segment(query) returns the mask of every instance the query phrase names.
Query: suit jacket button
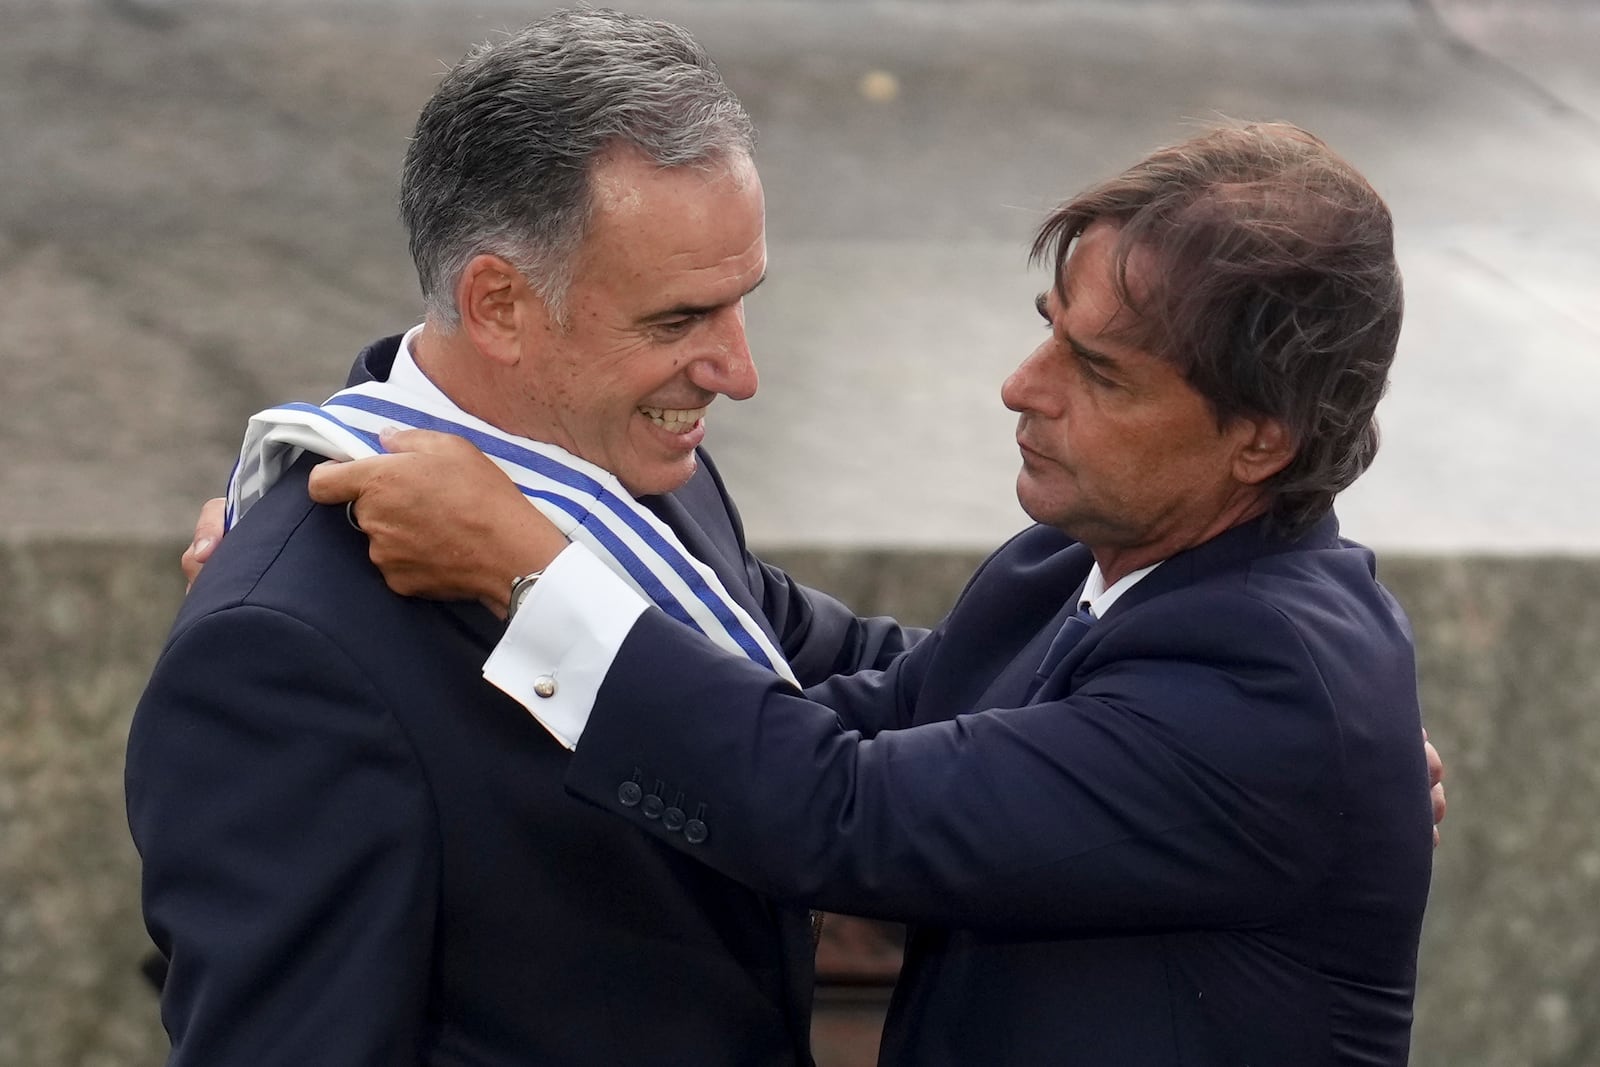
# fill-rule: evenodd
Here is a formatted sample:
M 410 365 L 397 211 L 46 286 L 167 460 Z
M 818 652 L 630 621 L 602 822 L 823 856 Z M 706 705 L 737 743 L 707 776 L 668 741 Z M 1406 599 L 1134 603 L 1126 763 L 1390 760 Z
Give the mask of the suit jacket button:
M 665 804 L 661 797 L 655 794 L 651 794 L 644 797 L 639 810 L 649 819 L 656 819 L 661 817 Z
M 639 784 L 633 781 L 627 781 L 620 785 L 617 793 L 619 801 L 623 806 L 632 807 L 639 804 L 642 796 L 642 790 Z
M 691 844 L 699 844 L 704 842 L 708 835 L 708 829 L 705 823 L 699 819 L 690 819 L 684 826 L 685 839 Z
M 664 827 L 670 831 L 677 832 L 684 828 L 686 821 L 685 813 L 679 807 L 669 807 L 664 811 L 662 821 Z

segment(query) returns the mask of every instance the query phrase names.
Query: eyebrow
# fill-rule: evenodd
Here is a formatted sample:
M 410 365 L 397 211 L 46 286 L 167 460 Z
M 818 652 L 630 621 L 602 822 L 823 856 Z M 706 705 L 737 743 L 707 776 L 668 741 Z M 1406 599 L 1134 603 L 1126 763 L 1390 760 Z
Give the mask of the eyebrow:
M 737 301 L 707 305 L 680 304 L 646 316 L 638 321 L 647 324 L 671 318 L 704 316 L 714 312 Z M 766 281 L 767 276 L 765 272 L 754 284 L 736 299 L 741 300 L 757 289 Z
M 1078 358 L 1092 365 L 1098 369 L 1116 371 L 1121 369 L 1121 363 L 1114 357 L 1106 353 L 1086 347 L 1068 333 L 1065 337 L 1068 346 Z
M 1106 353 L 1089 348 L 1067 333 L 1065 339 L 1067 345 L 1078 358 L 1093 365 L 1098 369 L 1113 370 L 1120 369 L 1120 363 L 1116 358 Z M 1053 326 L 1054 322 L 1048 310 L 1048 292 L 1042 291 L 1036 295 L 1034 303 L 1036 310 L 1045 320 Z M 1065 298 L 1057 291 L 1058 298 L 1065 304 Z

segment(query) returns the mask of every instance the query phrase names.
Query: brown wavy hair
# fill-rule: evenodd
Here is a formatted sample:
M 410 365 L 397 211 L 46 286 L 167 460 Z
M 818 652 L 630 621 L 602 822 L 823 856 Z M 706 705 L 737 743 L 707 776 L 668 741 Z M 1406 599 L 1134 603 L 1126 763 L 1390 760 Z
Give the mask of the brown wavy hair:
M 1053 263 L 1058 287 L 1072 243 L 1094 222 L 1107 221 L 1120 229 L 1115 255 L 1117 294 L 1132 313 L 1120 339 L 1173 363 L 1212 407 L 1221 425 L 1240 415 L 1277 419 L 1287 428 L 1296 451 L 1288 465 L 1264 485 L 1271 497 L 1270 522 L 1282 535 L 1297 536 L 1328 512 L 1335 496 L 1369 467 L 1379 445 L 1374 410 L 1385 391 L 1402 321 L 1403 296 L 1389 209 L 1367 180 L 1318 138 L 1288 123 L 1215 127 L 1182 143 L 1157 150 L 1118 176 L 1081 194 L 1052 213 L 1039 229 L 1031 249 L 1034 261 Z M 1136 291 L 1128 286 L 1128 259 L 1137 249 L 1143 266 Z

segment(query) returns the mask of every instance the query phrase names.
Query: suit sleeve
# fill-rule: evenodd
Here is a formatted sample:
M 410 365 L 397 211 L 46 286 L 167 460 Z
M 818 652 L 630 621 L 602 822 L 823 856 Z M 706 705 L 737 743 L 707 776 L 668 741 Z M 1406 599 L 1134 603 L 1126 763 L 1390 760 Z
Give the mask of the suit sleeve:
M 133 720 L 125 781 L 131 830 L 143 860 L 143 902 L 148 929 L 170 965 L 161 1014 L 172 1041 L 171 1067 L 328 1064 L 385 1066 L 419 1064 L 438 867 L 436 821 L 414 752 L 369 679 L 338 649 L 337 641 L 277 611 L 235 606 L 202 618 L 180 632 L 164 652 Z
M 629 819 L 656 838 L 769 895 L 854 914 L 1031 936 L 1095 934 L 1259 920 L 1314 883 L 1326 867 L 1337 742 L 1325 693 L 1295 634 L 1273 609 L 1242 599 L 1239 627 L 1260 635 L 1256 646 L 1243 652 L 1220 647 L 1210 627 L 1147 626 L 1099 641 L 1089 676 L 1069 698 L 1010 708 L 977 708 L 951 719 L 865 737 L 847 728 L 833 710 L 798 696 L 760 671 L 702 646 L 654 611 L 641 616 L 603 686 L 567 778 L 568 789 Z M 701 818 L 703 833 L 678 833 L 618 802 L 618 785 L 637 771 L 684 793 Z M 884 675 L 832 683 L 829 699 L 914 705 L 917 651 Z

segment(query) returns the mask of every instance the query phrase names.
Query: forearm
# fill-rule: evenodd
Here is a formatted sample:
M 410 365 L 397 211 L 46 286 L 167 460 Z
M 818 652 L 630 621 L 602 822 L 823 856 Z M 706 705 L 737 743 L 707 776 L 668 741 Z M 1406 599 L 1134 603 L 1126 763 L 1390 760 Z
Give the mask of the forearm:
M 855 914 L 1036 936 L 1102 933 L 1152 921 L 1225 923 L 1273 906 L 1309 883 L 1328 844 L 1320 828 L 1333 810 L 1326 796 L 1298 781 L 1273 793 L 1239 790 L 1253 761 L 1315 767 L 1322 737 L 1272 736 L 1268 715 L 1261 742 L 1226 766 L 1186 761 L 1184 738 L 1157 714 L 1130 712 L 1113 701 L 1087 698 L 1009 709 L 997 708 L 866 739 L 842 726 L 831 710 L 807 701 L 734 660 L 705 657 L 656 615 L 645 615 L 624 646 L 576 751 L 566 784 L 577 795 L 628 819 L 652 836 L 771 896 Z M 684 811 L 705 825 L 699 842 L 624 802 L 618 786 L 634 775 L 684 797 Z

